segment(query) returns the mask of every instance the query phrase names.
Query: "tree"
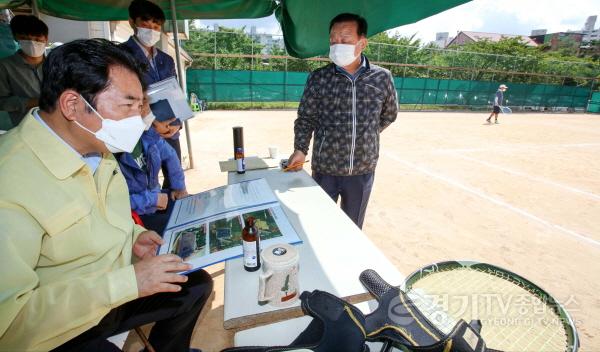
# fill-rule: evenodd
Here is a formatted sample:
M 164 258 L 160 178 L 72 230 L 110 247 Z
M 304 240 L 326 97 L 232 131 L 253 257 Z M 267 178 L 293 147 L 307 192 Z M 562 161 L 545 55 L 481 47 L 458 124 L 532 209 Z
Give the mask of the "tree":
M 533 47 L 529 47 L 518 38 L 505 38 L 495 42 L 487 40 L 482 40 L 466 44 L 466 45 L 453 47 L 449 50 L 440 51 L 432 60 L 432 65 L 469 69 L 467 70 L 458 70 L 454 71 L 453 78 L 475 80 L 487 80 L 512 81 L 519 80 L 519 76 L 513 75 L 507 72 L 536 72 L 538 64 L 541 58 L 541 53 Z M 491 70 L 502 71 L 493 73 L 484 70 Z
M 369 45 L 365 51 L 365 55 L 373 61 L 379 62 L 388 69 L 396 76 L 406 76 L 417 77 L 424 76 L 426 71 L 422 69 L 411 67 L 405 67 L 394 65 L 387 65 L 384 63 L 413 64 L 426 64 L 430 61 L 431 55 L 431 46 L 422 46 L 420 39 L 416 39 L 414 35 L 407 37 L 395 34 L 390 36 L 384 31 L 369 38 Z
M 217 32 L 201 30 L 192 26 L 189 33 L 190 39 L 184 42 L 183 48 L 193 57 L 192 68 L 210 69 L 214 68 L 228 70 L 248 70 L 252 69 L 256 60 L 251 58 L 229 57 L 218 57 L 220 58 L 207 57 L 201 54 L 213 53 L 220 54 L 235 54 L 254 55 L 259 54 L 265 46 L 253 40 L 251 36 L 245 32 L 245 28 L 237 29 L 219 26 Z
M 315 70 L 325 65 L 327 62 L 303 59 L 299 59 L 291 57 L 287 57 L 287 64 L 285 59 L 270 59 L 271 64 L 273 69 L 276 70 L 285 71 L 287 66 L 287 71 L 294 72 L 310 72 Z M 278 47 L 272 47 L 269 54 L 276 56 L 289 56 L 286 50 Z

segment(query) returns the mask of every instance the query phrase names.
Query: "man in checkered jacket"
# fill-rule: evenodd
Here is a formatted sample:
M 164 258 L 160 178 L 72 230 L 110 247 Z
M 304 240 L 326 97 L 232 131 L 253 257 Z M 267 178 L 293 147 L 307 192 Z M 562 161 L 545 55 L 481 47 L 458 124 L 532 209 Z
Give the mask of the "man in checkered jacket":
M 362 54 L 367 45 L 367 23 L 365 19 L 355 14 L 340 14 L 330 22 L 330 52 L 329 56 L 333 63 L 312 72 L 306 85 L 295 122 L 294 152 L 290 157 L 288 165 L 302 165 L 306 158 L 311 140 L 314 133 L 312 164 L 313 178 L 330 196 L 336 202 L 341 196 L 341 208 L 361 229 L 373 183 L 375 170 L 378 158 L 380 133 L 395 120 L 398 112 L 397 97 L 392 75 L 389 70 L 370 64 L 368 59 Z M 300 170 L 303 166 L 297 166 L 293 170 Z

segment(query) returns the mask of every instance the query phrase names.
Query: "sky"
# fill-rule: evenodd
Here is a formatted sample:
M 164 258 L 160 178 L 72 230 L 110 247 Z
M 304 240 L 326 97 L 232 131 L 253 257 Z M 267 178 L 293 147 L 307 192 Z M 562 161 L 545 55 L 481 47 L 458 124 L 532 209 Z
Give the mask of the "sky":
M 588 16 L 598 15 L 599 19 L 596 23 L 595 29 L 600 27 L 600 0 L 475 0 L 412 24 L 398 27 L 388 32 L 409 36 L 414 34 L 425 43 L 435 40 L 435 33 L 440 32 L 449 32 L 451 38 L 459 31 L 476 31 L 509 34 L 516 34 L 529 35 L 532 29 L 547 29 L 549 33 L 569 30 L 581 30 Z M 223 26 L 239 28 L 246 25 L 248 32 L 251 26 L 256 26 L 258 33 L 281 34 L 281 28 L 273 15 L 262 19 L 240 20 L 209 20 L 197 21 L 202 27 L 211 26 L 216 22 Z

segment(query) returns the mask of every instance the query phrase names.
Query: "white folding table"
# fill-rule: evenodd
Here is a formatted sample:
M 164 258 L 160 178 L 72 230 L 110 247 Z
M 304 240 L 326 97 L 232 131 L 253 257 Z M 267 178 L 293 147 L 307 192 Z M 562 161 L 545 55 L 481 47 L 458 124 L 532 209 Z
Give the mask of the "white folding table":
M 375 269 L 384 279 L 393 284 L 400 285 L 405 278 L 384 255 L 315 182 L 305 171 L 293 172 L 284 172 L 279 169 L 248 171 L 244 174 L 229 173 L 228 184 L 264 177 L 277 196 L 287 217 L 304 243 L 297 246 L 300 255 L 299 274 L 300 291 L 323 290 L 343 298 L 352 303 L 364 302 L 372 298 L 358 280 L 359 274 L 366 269 Z M 244 270 L 241 258 L 226 261 L 225 270 L 224 324 L 225 329 L 235 329 L 240 330 L 285 320 L 303 315 L 298 302 L 288 308 L 276 308 L 269 305 L 258 305 L 258 293 L 259 271 L 251 273 Z

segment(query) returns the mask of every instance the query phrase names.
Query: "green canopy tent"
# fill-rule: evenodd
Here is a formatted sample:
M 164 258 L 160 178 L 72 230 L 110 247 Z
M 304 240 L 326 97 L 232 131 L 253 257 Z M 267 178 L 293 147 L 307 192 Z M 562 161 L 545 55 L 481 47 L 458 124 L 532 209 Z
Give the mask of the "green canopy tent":
M 270 16 L 277 5 L 272 0 L 175 0 L 177 19 L 196 19 L 211 18 L 215 19 L 234 18 L 256 18 Z M 97 21 L 105 21 L 128 20 L 127 8 L 132 0 L 35 0 L 35 4 L 40 12 L 57 17 L 74 20 Z M 29 4 L 33 5 L 31 0 L 0 0 L 0 7 L 11 8 Z M 172 18 L 171 0 L 151 0 L 163 9 L 167 18 Z
M 281 25 L 287 52 L 292 56 L 300 58 L 308 58 L 328 52 L 329 46 L 329 21 L 338 14 L 344 12 L 355 13 L 365 17 L 368 23 L 368 37 L 392 28 L 415 22 L 461 4 L 468 2 L 464 0 L 431 0 L 427 1 L 403 0 L 331 0 L 324 1 L 314 0 L 287 0 L 282 2 L 282 6 L 276 7 L 276 16 Z
M 388 29 L 415 22 L 448 9 L 470 1 L 471 0 L 431 0 L 427 1 L 417 0 L 154 0 L 165 12 L 166 17 L 172 19 L 178 73 L 181 78 L 182 72 L 176 19 L 213 19 L 258 18 L 269 16 L 274 13 L 282 28 L 287 52 L 294 57 L 306 58 L 326 53 L 329 47 L 328 34 L 329 21 L 336 15 L 343 12 L 357 13 L 366 18 L 369 24 L 368 36 L 373 35 Z M 127 9 L 131 0 L 44 0 L 0 0 L 0 9 L 15 8 L 29 4 L 34 11 L 61 18 L 86 21 L 128 20 Z M 190 152 L 190 167 L 193 168 L 193 160 L 191 152 L 191 143 L 186 120 L 186 138 Z
M 326 53 L 328 49 L 328 25 L 331 18 L 342 12 L 360 13 L 369 23 L 369 36 L 388 29 L 415 22 L 458 5 L 468 2 L 467 0 L 290 0 L 154 0 L 165 12 L 167 18 L 188 19 L 213 19 L 258 18 L 265 17 L 275 13 L 282 28 L 288 53 L 294 57 L 305 58 Z M 66 19 L 92 21 L 128 20 L 127 8 L 131 0 L 0 0 L 0 8 L 12 8 L 28 4 L 45 14 Z

